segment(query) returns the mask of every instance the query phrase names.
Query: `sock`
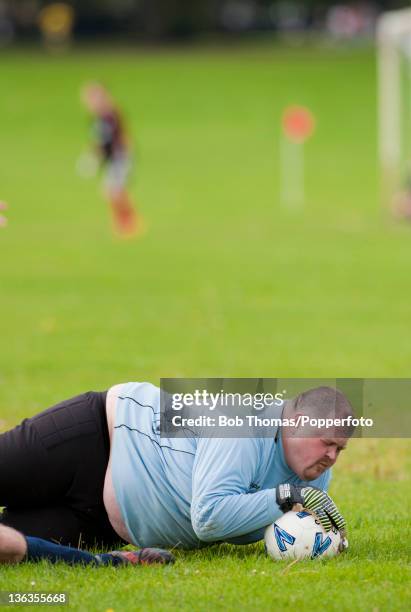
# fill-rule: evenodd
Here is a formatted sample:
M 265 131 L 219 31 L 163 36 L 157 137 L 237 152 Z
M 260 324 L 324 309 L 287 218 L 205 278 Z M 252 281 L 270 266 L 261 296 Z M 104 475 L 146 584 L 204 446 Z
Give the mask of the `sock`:
M 32 561 L 36 562 L 45 559 L 52 563 L 62 561 L 70 564 L 99 565 L 95 555 L 85 551 L 66 546 L 59 545 L 43 539 L 28 536 L 26 537 L 27 545 L 27 561 Z
M 72 547 L 56 544 L 46 540 L 29 536 L 25 536 L 27 544 L 27 553 L 26 560 L 36 562 L 43 560 L 47 560 L 52 563 L 63 562 L 73 565 L 113 566 L 134 565 L 166 564 L 175 562 L 172 554 L 167 551 L 155 548 L 145 548 L 134 551 L 115 551 L 95 555 L 86 551 L 80 550 Z

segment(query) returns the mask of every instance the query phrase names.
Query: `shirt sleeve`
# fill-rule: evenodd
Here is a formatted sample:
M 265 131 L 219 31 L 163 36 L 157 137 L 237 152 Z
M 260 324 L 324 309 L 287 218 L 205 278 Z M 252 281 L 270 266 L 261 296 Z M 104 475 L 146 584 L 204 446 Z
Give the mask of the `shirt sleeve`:
M 191 519 L 193 528 L 198 538 L 203 541 L 214 541 L 232 539 L 259 530 L 273 522 L 281 513 L 275 501 L 275 488 L 252 493 L 250 485 L 254 482 L 258 474 L 261 455 L 261 441 L 257 438 L 237 439 L 205 438 L 199 440 L 193 468 Z M 255 542 L 255 536 L 250 540 Z

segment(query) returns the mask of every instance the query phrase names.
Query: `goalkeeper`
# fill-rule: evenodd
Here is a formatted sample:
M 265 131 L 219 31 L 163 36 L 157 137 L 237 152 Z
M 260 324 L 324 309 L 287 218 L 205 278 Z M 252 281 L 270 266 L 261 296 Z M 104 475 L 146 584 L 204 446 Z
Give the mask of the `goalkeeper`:
M 0 562 L 9 563 L 46 558 L 74 563 L 98 564 L 124 562 L 171 562 L 171 554 L 157 548 L 194 548 L 221 541 L 243 545 L 263 539 L 264 528 L 297 503 L 315 512 L 326 531 L 334 526 L 345 534 L 345 521 L 327 492 L 331 471 L 353 430 L 338 431 L 339 437 L 332 437 L 328 429 L 314 437 L 306 437 L 296 428 L 281 428 L 269 438 L 163 438 L 159 434 L 160 389 L 148 383 L 126 383 L 111 387 L 107 393 L 87 393 L 61 403 L 23 422 L 17 427 L 0 435 L 0 506 L 6 507 L 0 520 Z M 326 386 L 306 391 L 293 400 L 284 403 L 283 418 L 298 416 L 345 418 L 353 414 L 349 402 L 341 392 Z M 84 549 L 97 546 L 116 548 L 129 543 L 139 547 L 129 559 L 117 551 L 106 557 L 78 549 L 80 541 Z

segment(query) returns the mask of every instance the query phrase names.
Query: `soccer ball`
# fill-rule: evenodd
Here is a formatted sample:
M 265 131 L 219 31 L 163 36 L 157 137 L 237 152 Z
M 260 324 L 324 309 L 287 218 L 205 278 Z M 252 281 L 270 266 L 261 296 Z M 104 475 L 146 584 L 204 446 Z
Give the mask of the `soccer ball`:
M 305 511 L 298 512 L 290 511 L 281 516 L 275 523 L 268 526 L 265 531 L 265 545 L 267 554 L 275 560 L 290 559 L 297 559 L 325 557 L 332 557 L 348 546 L 346 539 L 342 537 L 339 531 L 335 529 L 326 532 L 321 525 L 316 517 Z

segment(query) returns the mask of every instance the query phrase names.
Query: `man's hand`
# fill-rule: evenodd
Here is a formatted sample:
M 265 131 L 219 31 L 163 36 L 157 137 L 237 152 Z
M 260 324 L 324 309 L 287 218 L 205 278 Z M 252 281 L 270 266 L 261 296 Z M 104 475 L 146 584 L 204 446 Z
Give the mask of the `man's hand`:
M 344 537 L 346 529 L 345 520 L 332 500 L 325 492 L 315 487 L 308 486 L 302 487 L 285 483 L 280 485 L 276 489 L 276 501 L 282 511 L 286 512 L 293 509 L 294 504 L 300 504 L 305 508 L 313 512 L 317 517 L 324 529 L 328 532 L 334 525 Z

